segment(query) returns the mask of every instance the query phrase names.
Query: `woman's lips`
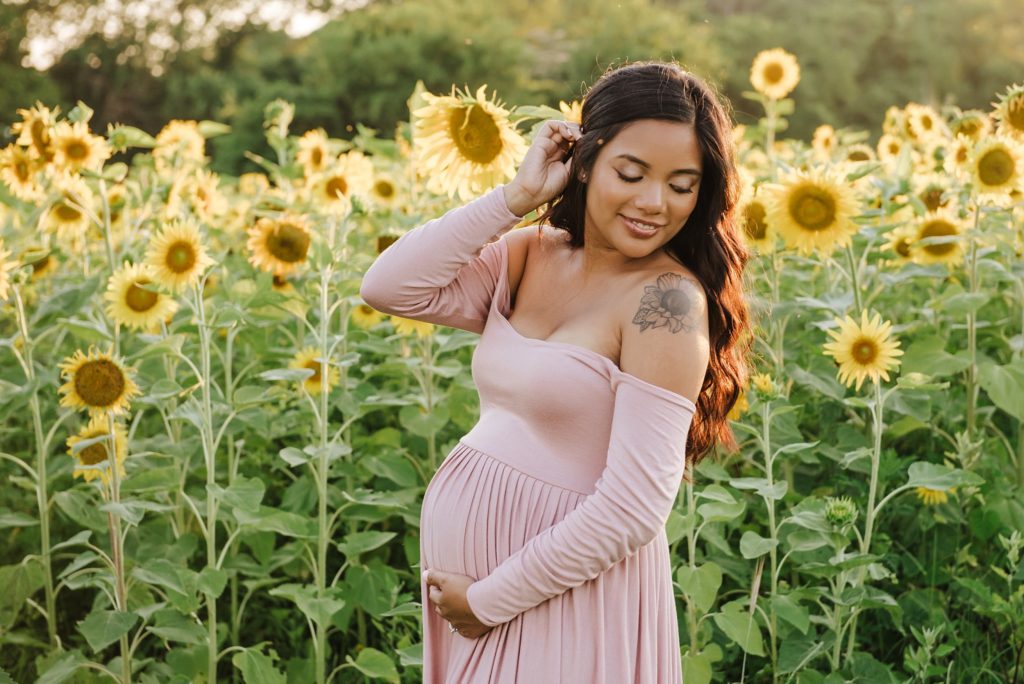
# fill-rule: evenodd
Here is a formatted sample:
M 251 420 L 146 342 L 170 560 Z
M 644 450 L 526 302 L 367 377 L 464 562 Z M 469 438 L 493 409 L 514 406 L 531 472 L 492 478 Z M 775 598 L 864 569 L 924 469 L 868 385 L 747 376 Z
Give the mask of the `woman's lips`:
M 619 215 L 625 225 L 632 235 L 639 238 L 647 238 L 651 237 L 657 233 L 659 229 L 658 225 L 650 227 L 641 223 L 636 223 L 629 218 L 622 215 Z

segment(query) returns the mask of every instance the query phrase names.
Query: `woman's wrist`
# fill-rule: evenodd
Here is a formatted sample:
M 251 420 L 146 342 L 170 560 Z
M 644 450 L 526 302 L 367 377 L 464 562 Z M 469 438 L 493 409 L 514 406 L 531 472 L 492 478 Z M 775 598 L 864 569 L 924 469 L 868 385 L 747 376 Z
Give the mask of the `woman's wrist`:
M 510 212 L 519 217 L 523 217 L 531 211 L 535 209 L 537 205 L 533 202 L 532 198 L 527 195 L 517 186 L 513 182 L 503 186 L 503 192 L 506 204 Z

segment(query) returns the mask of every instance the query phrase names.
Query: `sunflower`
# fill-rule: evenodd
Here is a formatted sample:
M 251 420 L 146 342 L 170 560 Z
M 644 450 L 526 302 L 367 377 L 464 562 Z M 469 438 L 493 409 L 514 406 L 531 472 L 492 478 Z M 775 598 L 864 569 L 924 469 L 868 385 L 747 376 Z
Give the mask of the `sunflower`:
M 879 159 L 886 161 L 894 161 L 899 157 L 904 145 L 903 141 L 895 135 L 886 133 L 881 136 L 876 147 Z
M 52 161 L 54 153 L 50 143 L 50 134 L 60 110 L 59 106 L 51 110 L 38 102 L 30 109 L 18 109 L 17 113 L 22 117 L 23 121 L 12 123 L 11 128 L 12 132 L 18 135 L 17 144 L 30 147 L 35 156 L 46 162 Z
M 6 261 L 7 257 L 11 256 L 11 252 L 4 249 L 3 239 L 0 239 L 0 301 L 7 299 L 10 287 L 10 273 L 14 268 L 18 266 L 18 262 L 12 261 Z
M 947 134 L 946 127 L 940 116 L 932 107 L 916 103 L 909 103 L 905 110 L 905 130 L 909 138 L 917 142 L 923 143 L 930 138 Z
M 861 162 L 872 161 L 876 160 L 876 153 L 871 147 L 863 143 L 854 143 L 845 148 L 845 161 L 857 163 Z
M 58 262 L 53 251 L 45 247 L 37 246 L 28 247 L 21 255 L 21 261 L 32 269 L 31 278 L 35 280 L 41 279 L 47 275 L 56 271 L 58 267 Z
M 819 158 L 829 160 L 837 148 L 839 143 L 835 129 L 830 125 L 824 124 L 817 127 L 813 133 L 812 142 L 812 147 L 817 154 Z
M 41 217 L 41 225 L 43 229 L 56 234 L 61 242 L 73 243 L 73 249 L 78 249 L 77 244 L 83 239 L 89 226 L 89 212 L 95 214 L 95 201 L 93 193 L 87 184 L 78 176 L 61 174 L 54 178 L 53 185 L 58 195 Z
M 98 477 L 106 485 L 110 485 L 111 475 L 109 461 L 110 433 L 106 416 L 94 416 L 77 434 L 68 438 L 66 444 L 68 448 L 67 452 L 76 462 L 72 477 L 83 477 L 87 483 Z M 127 476 L 124 466 L 127 450 L 127 431 L 121 423 L 114 422 L 115 457 L 118 469 L 118 478 Z M 75 445 L 87 440 L 93 442 L 75 451 Z
M 898 366 L 900 362 L 896 357 L 904 354 L 899 348 L 899 341 L 890 338 L 891 321 L 883 323 L 877 312 L 869 322 L 866 309 L 862 312 L 860 324 L 849 316 L 835 320 L 841 331 L 827 330 L 828 335 L 834 339 L 824 345 L 825 354 L 833 357 L 839 366 L 839 380 L 849 387 L 856 381 L 856 389 L 859 390 L 865 378 L 869 377 L 877 383 L 880 378 L 889 381 L 888 371 Z
M 311 236 L 307 220 L 304 216 L 295 214 L 287 214 L 275 219 L 263 217 L 248 231 L 247 247 L 251 254 L 249 260 L 255 267 L 278 276 L 285 276 L 295 271 L 305 264 L 311 242 Z
M 904 129 L 905 114 L 902 108 L 892 105 L 886 111 L 883 120 L 882 126 L 883 132 L 892 135 L 899 135 Z
M 955 488 L 948 490 L 939 490 L 921 486 L 915 487 L 915 492 L 918 498 L 923 504 L 931 506 L 943 504 L 948 501 L 948 496 L 947 491 L 955 491 Z
M 1024 83 L 1009 86 L 1006 92 L 1000 96 L 998 102 L 992 103 L 995 108 L 993 116 L 998 122 L 998 133 L 1014 138 L 1024 143 Z
M 481 85 L 474 95 L 453 89 L 450 96 L 438 96 L 428 93 L 421 95 L 428 104 L 413 111 L 414 142 L 414 162 L 419 175 L 431 178 L 427 187 L 453 197 L 457 192 L 460 198 L 467 199 L 484 192 L 513 176 L 517 165 L 525 155 L 528 145 L 509 120 L 509 111 L 494 97 L 489 101 L 485 96 L 486 85 Z
M 313 200 L 331 214 L 344 215 L 351 209 L 351 196 L 356 195 L 365 197 L 369 192 L 373 182 L 373 166 L 371 161 L 359 151 L 352 151 L 339 156 L 312 184 Z
M 179 292 L 197 283 L 206 269 L 215 263 L 207 254 L 201 241 L 198 226 L 192 219 L 170 221 L 165 224 L 148 249 L 145 260 L 152 268 L 151 272 L 155 281 L 174 292 Z
M 888 240 L 884 247 L 887 250 L 892 252 L 896 257 L 894 261 L 898 263 L 909 263 L 912 259 L 912 244 L 915 234 L 914 226 L 902 225 L 890 231 L 887 235 Z
M 776 48 L 760 52 L 753 61 L 750 73 L 750 80 L 755 90 L 770 98 L 778 100 L 787 96 L 798 85 L 800 78 L 800 69 L 795 56 L 780 48 Z
M 783 178 L 782 183 L 773 187 L 767 203 L 767 220 L 770 225 L 781 234 L 788 247 L 796 248 L 801 254 L 809 254 L 815 251 L 829 255 L 836 247 L 845 245 L 857 231 L 857 226 L 852 219 L 858 212 L 858 204 L 852 190 L 846 185 L 835 180 L 825 172 L 812 171 L 807 173 L 795 173 Z
M 27 148 L 12 143 L 12 144 L 0 151 L 0 176 L 15 197 L 25 201 L 32 202 L 42 198 L 43 194 L 42 188 L 36 181 L 37 163 L 31 156 Z
M 932 173 L 914 177 L 914 194 L 922 203 L 928 212 L 936 212 L 943 209 L 952 208 L 953 199 L 951 194 L 949 181 L 946 176 Z
M 730 420 L 737 421 L 749 408 L 749 402 L 746 395 L 746 390 L 741 390 L 738 399 L 728 412 L 727 417 Z
M 581 124 L 582 122 L 582 101 L 573 100 L 570 104 L 563 101 L 559 101 L 559 108 L 564 117 L 565 121 Z
M 109 353 L 99 352 L 91 346 L 87 355 L 78 350 L 70 357 L 66 358 L 57 366 L 68 380 L 59 389 L 59 393 L 64 394 L 60 401 L 60 406 L 88 410 L 90 416 L 122 415 L 127 413 L 131 398 L 140 393 L 130 371 L 121 360 Z
M 377 206 L 385 208 L 392 208 L 398 203 L 398 192 L 396 183 L 392 175 L 387 173 L 377 173 L 374 179 L 369 192 L 369 197 Z
M 328 144 L 328 138 L 323 128 L 308 131 L 298 140 L 299 150 L 296 156 L 297 161 L 303 166 L 305 176 L 310 177 L 323 172 L 331 160 L 331 155 Z
M 165 321 L 177 311 L 179 305 L 170 297 L 151 288 L 153 281 L 151 268 L 145 264 L 132 265 L 125 261 L 123 267 L 114 272 L 110 278 L 103 298 L 108 302 L 106 310 L 111 319 L 129 328 L 154 332 L 159 328 L 161 321 Z
M 771 253 L 775 248 L 776 237 L 775 232 L 767 219 L 767 209 L 764 200 L 759 197 L 753 197 L 741 205 L 739 212 L 743 227 L 743 234 L 747 244 L 755 248 L 758 253 Z
M 257 172 L 247 172 L 238 177 L 238 192 L 243 195 L 258 195 L 270 188 L 270 184 L 269 180 L 265 174 Z
M 356 306 L 351 312 L 351 320 L 357 326 L 363 329 L 371 329 L 383 320 L 384 315 L 368 305 L 364 303 Z
M 86 123 L 82 121 L 71 123 L 65 121 L 55 124 L 51 136 L 51 145 L 54 151 L 54 165 L 67 172 L 76 173 L 84 169 L 98 171 L 113 152 L 105 139 L 91 133 Z
M 428 322 L 424 322 L 392 315 L 389 318 L 395 329 L 396 333 L 407 336 L 415 333 L 418 337 L 423 338 L 427 337 L 433 333 L 434 325 Z
M 227 212 L 228 202 L 219 189 L 219 177 L 216 173 L 203 169 L 198 169 L 195 174 L 188 177 L 185 183 L 185 193 L 189 200 L 194 212 L 200 220 L 208 223 Z
M 959 240 L 953 240 L 928 244 L 918 244 L 923 240 L 930 238 L 955 238 L 963 234 L 964 229 L 953 213 L 948 211 L 930 213 L 916 223 L 910 243 L 911 255 L 915 262 L 924 264 L 937 263 L 957 264 L 962 260 L 963 249 Z
M 973 144 L 970 139 L 962 135 L 957 135 L 948 144 L 945 152 L 943 164 L 943 170 L 947 173 L 955 177 L 962 177 L 968 170 Z
M 170 120 L 155 137 L 156 143 L 152 153 L 158 170 L 163 170 L 174 165 L 175 160 L 194 163 L 201 162 L 205 154 L 205 140 L 199 130 L 198 123 L 193 120 Z
M 751 381 L 754 388 L 758 394 L 770 397 L 775 394 L 775 385 L 770 375 L 766 373 L 759 373 L 752 376 Z
M 313 375 L 303 380 L 301 385 L 311 394 L 317 394 L 321 392 L 322 380 L 322 367 L 319 350 L 310 346 L 299 351 L 289 363 L 289 368 L 296 369 L 309 369 L 313 371 Z M 340 374 L 337 368 L 328 362 L 327 385 L 326 389 L 330 391 L 331 387 L 337 384 L 340 380 Z
M 959 112 L 958 116 L 952 121 L 950 128 L 950 135 L 954 137 L 961 135 L 973 141 L 977 141 L 986 136 L 991 132 L 991 119 L 984 111 L 974 109 Z
M 1020 189 L 1022 177 L 1024 177 L 1024 152 L 1021 145 L 1014 140 L 1005 136 L 993 136 L 975 145 L 969 161 L 969 170 L 974 181 L 974 189 L 980 200 L 999 205 L 1005 205 L 1011 201 L 1011 193 Z

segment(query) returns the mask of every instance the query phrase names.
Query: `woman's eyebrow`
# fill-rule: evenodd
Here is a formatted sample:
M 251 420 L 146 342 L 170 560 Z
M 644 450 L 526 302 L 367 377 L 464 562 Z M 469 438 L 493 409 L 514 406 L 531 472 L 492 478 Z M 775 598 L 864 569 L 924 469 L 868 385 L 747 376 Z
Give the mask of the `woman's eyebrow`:
M 650 168 L 650 164 L 630 154 L 622 154 L 615 158 L 624 158 L 648 169 Z M 698 178 L 702 175 L 697 169 L 689 168 L 673 170 L 669 175 L 685 174 L 694 176 Z

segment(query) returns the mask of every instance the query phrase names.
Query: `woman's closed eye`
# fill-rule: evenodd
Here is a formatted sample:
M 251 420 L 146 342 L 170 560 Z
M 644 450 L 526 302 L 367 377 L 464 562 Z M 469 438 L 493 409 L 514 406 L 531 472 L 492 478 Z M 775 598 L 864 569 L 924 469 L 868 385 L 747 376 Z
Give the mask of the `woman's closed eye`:
M 616 172 L 620 179 L 625 182 L 632 183 L 638 182 L 643 179 L 640 176 L 634 177 L 627 176 L 619 172 Z M 693 188 L 681 188 L 670 185 L 673 191 L 679 194 L 690 194 L 693 192 Z

